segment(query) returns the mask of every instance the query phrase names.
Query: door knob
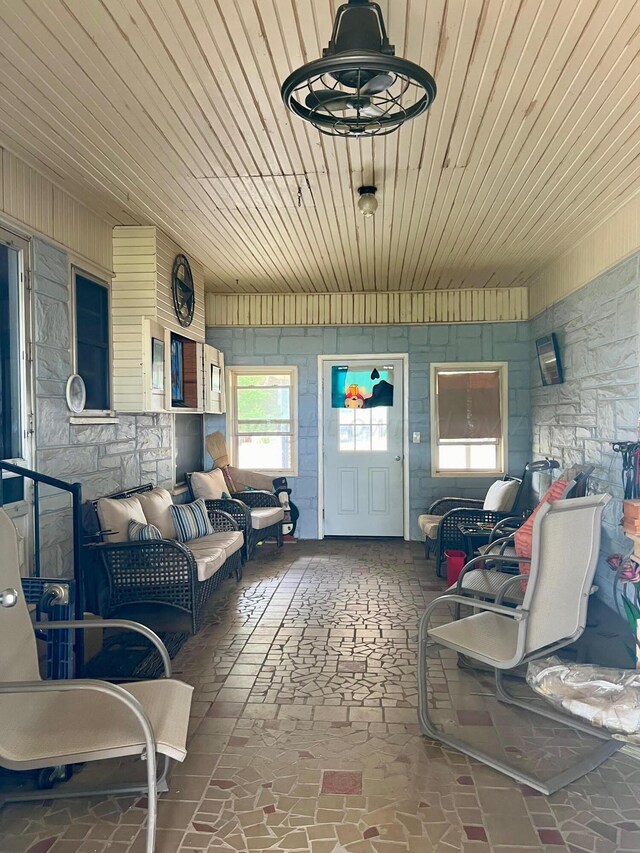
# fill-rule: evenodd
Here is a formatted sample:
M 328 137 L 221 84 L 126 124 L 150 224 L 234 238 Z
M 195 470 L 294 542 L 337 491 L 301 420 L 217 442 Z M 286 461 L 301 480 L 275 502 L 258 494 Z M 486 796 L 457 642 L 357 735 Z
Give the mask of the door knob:
M 0 592 L 0 606 L 7 608 L 11 608 L 17 603 L 18 597 L 18 591 L 13 588 L 8 588 Z
M 395 457 L 395 461 L 401 461 L 401 457 L 400 455 L 396 455 Z

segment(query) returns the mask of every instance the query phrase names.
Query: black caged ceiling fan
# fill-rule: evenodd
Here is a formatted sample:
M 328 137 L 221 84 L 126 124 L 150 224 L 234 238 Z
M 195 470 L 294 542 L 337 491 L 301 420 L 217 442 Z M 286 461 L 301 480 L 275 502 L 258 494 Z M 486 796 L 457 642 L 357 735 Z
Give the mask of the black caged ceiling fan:
M 282 96 L 285 104 L 294 114 L 311 123 L 323 133 L 348 137 L 361 137 L 392 133 L 407 121 L 415 118 L 426 111 L 436 97 L 436 82 L 428 72 L 416 64 L 395 55 L 395 48 L 389 42 L 380 5 L 368 0 L 350 0 L 338 8 L 330 41 L 321 58 L 306 64 L 295 71 L 286 79 L 282 87 Z

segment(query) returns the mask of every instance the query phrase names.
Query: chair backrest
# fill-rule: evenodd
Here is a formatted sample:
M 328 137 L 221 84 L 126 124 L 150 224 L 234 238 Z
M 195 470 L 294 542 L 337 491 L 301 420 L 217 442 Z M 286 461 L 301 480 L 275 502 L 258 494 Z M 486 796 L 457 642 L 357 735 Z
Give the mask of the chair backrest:
M 19 592 L 17 604 L 10 608 L 0 607 L 0 682 L 40 680 L 35 635 L 22 589 L 19 567 L 17 532 L 11 520 L 4 510 L 0 508 L 0 590 L 14 588 Z
M 534 524 L 530 575 L 522 607 L 529 612 L 526 630 L 525 653 L 529 653 L 571 637 L 578 637 L 585 628 L 589 594 L 597 564 L 600 544 L 602 512 L 612 496 L 603 494 L 546 503 L 537 513 Z

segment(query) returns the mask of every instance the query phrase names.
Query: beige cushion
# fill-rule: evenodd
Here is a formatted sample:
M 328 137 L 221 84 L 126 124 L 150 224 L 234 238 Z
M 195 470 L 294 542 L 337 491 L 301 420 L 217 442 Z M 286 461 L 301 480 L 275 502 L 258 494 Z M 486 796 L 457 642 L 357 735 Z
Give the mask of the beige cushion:
M 221 469 L 215 469 L 208 472 L 194 472 L 191 476 L 191 485 L 195 498 L 200 498 L 216 500 L 222 498 L 223 494 L 228 494 L 229 492 L 223 473 Z
M 114 532 L 103 537 L 105 542 L 129 542 L 128 525 L 131 520 L 144 524 L 148 523 L 137 495 L 129 498 L 118 499 L 102 498 L 98 500 L 97 511 L 101 530 L 109 530 Z
M 436 541 L 437 537 L 439 524 L 443 516 L 437 515 L 421 514 L 418 519 L 418 522 L 420 529 L 426 538 Z
M 160 531 L 164 539 L 177 539 L 177 535 L 174 523 L 169 508 L 173 503 L 171 495 L 166 489 L 156 487 L 150 491 L 138 494 L 138 497 L 147 523 L 155 525 Z
M 227 558 L 228 557 L 240 550 L 244 543 L 244 538 L 242 532 L 230 530 L 219 532 L 192 540 L 186 545 L 195 557 L 206 556 L 208 550 L 224 549 Z
M 195 559 L 199 581 L 205 581 L 221 569 L 227 558 L 224 548 L 220 547 L 213 547 L 211 543 L 199 548 L 197 543 L 202 540 L 196 539 L 189 542 L 187 546 Z M 206 539 L 209 537 L 203 537 L 200 539 Z
M 262 530 L 275 524 L 284 519 L 284 510 L 280 507 L 268 507 L 264 508 L 251 508 L 251 514 L 252 528 L 256 530 Z
M 489 511 L 502 512 L 508 512 L 512 510 L 520 484 L 517 480 L 500 480 L 493 483 L 487 492 L 482 509 Z

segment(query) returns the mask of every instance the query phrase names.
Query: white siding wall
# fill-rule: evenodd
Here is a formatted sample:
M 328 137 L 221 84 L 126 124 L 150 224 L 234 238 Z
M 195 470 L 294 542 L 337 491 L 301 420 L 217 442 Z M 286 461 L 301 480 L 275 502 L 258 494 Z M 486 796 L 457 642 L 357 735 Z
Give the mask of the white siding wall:
M 190 256 L 187 255 L 191 267 L 194 283 L 196 301 L 193 320 L 188 328 L 182 327 L 177 320 L 174 308 L 171 281 L 171 277 L 174 260 L 178 254 L 186 254 L 180 246 L 158 229 L 156 238 L 157 284 L 156 296 L 157 300 L 157 319 L 163 326 L 188 338 L 200 342 L 204 342 L 205 336 L 205 311 L 204 274 L 202 265 Z
M 53 240 L 71 251 L 74 260 L 85 260 L 98 267 L 106 274 L 110 274 L 112 267 L 112 225 L 56 186 L 48 179 L 6 150 L 0 150 L 1 156 L 0 183 L 0 215 L 4 214 L 8 223 L 17 225 L 29 233 L 35 233 Z
M 343 325 L 451 323 L 516 321 L 528 319 L 528 293 L 526 288 L 499 288 L 501 289 L 449 290 L 409 293 L 289 294 L 231 295 L 207 294 L 207 326 L 248 326 Z

